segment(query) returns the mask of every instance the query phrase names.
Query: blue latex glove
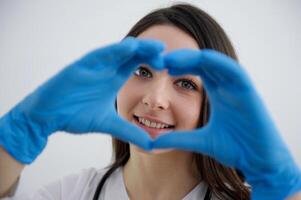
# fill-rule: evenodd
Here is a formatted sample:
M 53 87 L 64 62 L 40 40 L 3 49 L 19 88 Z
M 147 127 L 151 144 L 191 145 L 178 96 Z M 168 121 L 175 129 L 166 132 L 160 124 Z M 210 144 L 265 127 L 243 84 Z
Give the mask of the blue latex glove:
M 145 149 L 151 149 L 151 139 L 149 135 L 140 128 L 119 117 L 115 109 L 115 101 L 118 91 L 132 74 L 139 64 L 144 63 L 149 64 L 160 71 L 164 66 L 163 58 L 159 55 L 164 48 L 161 42 L 150 40 L 140 40 L 132 38 L 128 38 L 119 43 L 95 50 L 64 69 L 38 88 L 10 111 L 0 119 L 0 145 L 4 147 L 14 158 L 22 163 L 27 164 L 31 163 L 41 152 L 46 145 L 48 136 L 57 131 L 64 131 L 78 134 L 90 132 L 101 132 L 108 133 L 122 140 L 131 142 Z
M 276 127 L 247 75 L 237 62 L 223 54 L 212 50 L 180 50 L 169 53 L 165 58 L 165 64 L 171 75 L 190 74 L 200 75 L 208 95 L 211 110 L 209 121 L 207 125 L 201 128 L 190 131 L 178 131 L 158 137 L 153 144 L 155 148 L 175 148 L 202 153 L 210 156 L 227 166 L 234 167 L 242 171 L 245 176 L 247 181 L 252 187 L 252 199 L 261 200 L 272 200 L 283 199 L 301 189 L 301 174 L 300 170 L 294 161 L 288 149 L 281 138 Z

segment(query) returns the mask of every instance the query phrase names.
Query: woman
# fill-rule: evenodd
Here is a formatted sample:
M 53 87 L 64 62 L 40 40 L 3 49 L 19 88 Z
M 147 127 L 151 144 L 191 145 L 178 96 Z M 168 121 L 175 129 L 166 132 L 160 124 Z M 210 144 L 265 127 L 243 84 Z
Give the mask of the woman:
M 233 47 L 223 30 L 212 18 L 202 11 L 192 6 L 181 4 L 152 12 L 139 21 L 127 35 L 139 39 L 128 38 L 117 44 L 96 50 L 66 68 L 44 84 L 31 94 L 0 120 L 0 144 L 15 159 L 24 164 L 29 164 L 37 157 L 46 145 L 48 136 L 59 130 L 73 133 L 104 132 L 113 135 L 114 161 L 107 170 L 87 170 L 79 175 L 72 175 L 45 187 L 35 195 L 34 199 L 111 199 L 250 199 L 252 187 L 252 199 L 283 199 L 300 191 L 301 183 L 300 170 L 295 164 L 244 72 L 235 61 L 217 52 L 203 49 L 213 49 L 223 53 L 237 60 Z M 14 173 L 7 183 L 14 183 L 24 166 L 15 161 Z M 171 131 L 181 131 L 181 133 L 165 134 Z M 7 153 L 6 156 L 10 163 L 14 162 Z M 160 148 L 171 148 L 164 151 Z M 188 150 L 182 151 L 173 148 Z

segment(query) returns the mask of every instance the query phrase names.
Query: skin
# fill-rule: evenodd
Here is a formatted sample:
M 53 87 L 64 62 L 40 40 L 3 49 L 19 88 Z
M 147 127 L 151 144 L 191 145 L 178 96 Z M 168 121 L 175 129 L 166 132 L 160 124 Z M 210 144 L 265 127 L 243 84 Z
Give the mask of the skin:
M 170 76 L 166 70 L 159 72 L 154 70 L 149 66 L 143 65 L 147 70 L 138 69 L 134 74 L 121 89 L 117 97 L 117 101 L 118 113 L 124 118 L 134 123 L 134 119 L 133 114 L 140 115 L 149 115 L 169 124 L 175 125 L 175 130 L 191 130 L 197 127 L 201 106 L 202 97 L 201 96 L 201 81 L 198 76 L 188 75 L 177 77 Z M 191 191 L 200 181 L 198 174 L 192 159 L 192 153 L 178 150 L 158 150 L 151 152 L 147 152 L 131 144 L 130 147 L 130 158 L 124 168 L 124 180 L 129 197 L 133 200 L 138 199 L 181 199 Z M 157 25 L 151 27 L 139 35 L 138 38 L 162 40 L 166 45 L 166 49 L 164 53 L 181 48 L 186 48 L 199 49 L 195 40 L 189 35 L 176 27 L 168 25 Z M 192 80 L 198 88 L 193 88 L 189 82 L 181 81 L 182 78 Z

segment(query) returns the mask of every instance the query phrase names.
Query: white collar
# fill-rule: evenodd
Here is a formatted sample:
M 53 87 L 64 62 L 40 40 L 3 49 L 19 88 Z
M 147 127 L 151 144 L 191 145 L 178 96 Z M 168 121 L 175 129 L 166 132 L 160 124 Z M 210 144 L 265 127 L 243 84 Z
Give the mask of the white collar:
M 104 200 L 114 199 L 123 200 L 130 200 L 127 193 L 123 177 L 123 172 L 122 167 L 119 167 L 108 179 L 104 187 Z M 201 182 L 191 190 L 182 200 L 195 200 L 204 199 L 207 188 L 207 185 L 203 182 Z

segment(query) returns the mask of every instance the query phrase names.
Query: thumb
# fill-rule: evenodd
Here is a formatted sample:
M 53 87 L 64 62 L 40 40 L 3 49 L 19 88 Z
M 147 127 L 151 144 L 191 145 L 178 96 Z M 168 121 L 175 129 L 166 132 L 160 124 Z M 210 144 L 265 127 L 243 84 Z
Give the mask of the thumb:
M 196 152 L 205 154 L 209 155 L 212 154 L 212 149 L 210 143 L 210 138 L 206 129 L 197 129 L 199 130 L 187 131 L 177 131 L 162 135 L 156 138 L 153 143 L 153 149 L 157 149 L 174 148 L 183 150 Z

